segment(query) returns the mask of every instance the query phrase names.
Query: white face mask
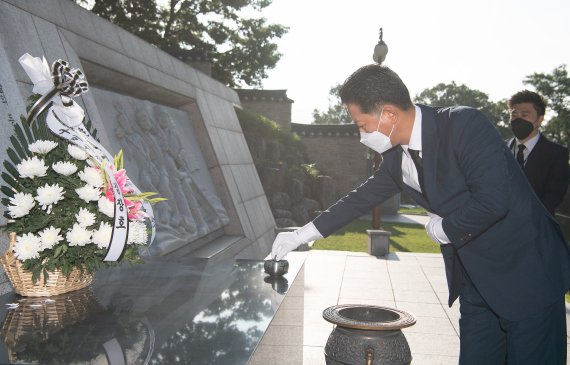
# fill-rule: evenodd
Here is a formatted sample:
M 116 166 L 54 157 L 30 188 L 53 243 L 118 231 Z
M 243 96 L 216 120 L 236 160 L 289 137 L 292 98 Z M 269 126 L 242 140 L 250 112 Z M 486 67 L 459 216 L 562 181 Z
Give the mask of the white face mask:
M 389 136 L 387 136 L 382 133 L 378 131 L 380 122 L 379 119 L 377 130 L 371 133 L 365 132 L 360 132 L 361 139 L 360 140 L 361 143 L 377 152 L 377 153 L 381 154 L 393 147 L 391 142 L 390 137 L 393 131 L 393 126 Z M 383 109 L 379 117 L 381 118 L 383 111 Z

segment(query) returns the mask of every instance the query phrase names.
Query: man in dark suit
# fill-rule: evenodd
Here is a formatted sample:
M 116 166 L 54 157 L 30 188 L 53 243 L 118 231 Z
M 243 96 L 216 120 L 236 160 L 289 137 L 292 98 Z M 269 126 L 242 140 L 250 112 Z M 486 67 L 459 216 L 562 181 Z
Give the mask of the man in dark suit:
M 510 117 L 510 123 L 515 137 L 508 141 L 508 145 L 514 155 L 521 166 L 535 192 L 550 213 L 554 216 L 556 207 L 561 203 L 567 191 L 569 178 L 568 149 L 549 140 L 538 131 L 544 119 L 546 104 L 543 98 L 535 92 L 524 90 L 512 95 L 508 102 Z
M 570 250 L 557 223 L 536 197 L 512 154 L 494 127 L 480 111 L 466 107 L 435 108 L 412 104 L 408 90 L 396 73 L 383 65 L 373 64 L 359 69 L 346 80 L 340 90 L 340 96 L 361 133 L 361 142 L 383 155 L 383 162 L 373 176 L 303 227 L 293 232 L 280 233 L 273 242 L 272 256 L 280 259 L 300 244 L 327 236 L 399 192 L 404 191 L 430 212 L 430 220 L 426 225 L 427 234 L 441 245 L 448 281 L 450 306 L 459 297 L 461 314 L 460 325 L 460 364 L 564 364 L 566 359 L 566 329 L 564 293 L 570 289 Z

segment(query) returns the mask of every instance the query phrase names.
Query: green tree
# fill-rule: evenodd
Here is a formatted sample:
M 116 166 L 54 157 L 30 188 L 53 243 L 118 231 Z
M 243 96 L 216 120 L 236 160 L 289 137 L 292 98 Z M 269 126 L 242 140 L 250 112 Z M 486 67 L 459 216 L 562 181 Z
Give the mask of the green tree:
M 434 87 L 426 89 L 414 97 L 414 102 L 434 106 L 451 106 L 460 105 L 473 107 L 482 111 L 493 123 L 504 138 L 512 137 L 512 133 L 508 125 L 509 115 L 506 104 L 506 100 L 502 100 L 498 102 L 494 102 L 490 100 L 488 94 L 478 90 L 470 88 L 464 84 L 458 85 L 453 80 L 450 84 L 440 83 Z
M 339 94 L 340 84 L 336 84 L 336 85 L 330 88 L 329 95 L 329 107 L 327 111 L 321 112 L 317 109 L 313 109 L 313 124 L 347 124 L 352 123 L 351 117 L 345 107 L 341 103 Z
M 157 45 L 160 40 L 160 34 L 161 30 L 157 5 L 155 0 L 135 0 L 107 1 L 95 0 L 91 11 L 130 32 L 146 40 L 150 43 Z M 78 0 L 82 5 L 88 2 L 84 0 Z
M 555 114 L 545 123 L 544 132 L 547 137 L 567 147 L 570 147 L 570 79 L 565 65 L 561 65 L 554 69 L 551 74 L 539 73 L 534 73 L 526 77 L 522 83 L 533 86 L 537 92 L 547 99 L 547 109 Z
M 268 24 L 265 18 L 246 17 L 242 14 L 258 12 L 270 5 L 273 0 L 169 0 L 166 6 L 157 5 L 156 0 L 95 0 L 90 10 L 116 24 L 176 57 L 184 61 L 196 55 L 205 56 L 212 62 L 212 76 L 228 86 L 233 87 L 241 85 L 260 86 L 262 80 L 266 78 L 268 70 L 274 68 L 281 56 L 273 40 L 281 37 L 287 32 L 288 28 L 278 24 Z M 87 8 L 89 2 L 85 0 L 74 0 Z

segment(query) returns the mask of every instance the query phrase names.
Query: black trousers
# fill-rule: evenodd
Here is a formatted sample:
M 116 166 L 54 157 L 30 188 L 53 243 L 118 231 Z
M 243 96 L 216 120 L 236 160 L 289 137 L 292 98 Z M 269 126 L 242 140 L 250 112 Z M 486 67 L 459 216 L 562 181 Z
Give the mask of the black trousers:
M 459 296 L 461 317 L 459 322 L 460 326 L 460 365 L 561 365 L 566 364 L 567 341 L 565 303 L 564 297 L 552 304 L 547 305 L 543 310 L 519 321 L 510 321 L 498 316 L 490 309 L 474 287 L 468 281 L 462 283 Z

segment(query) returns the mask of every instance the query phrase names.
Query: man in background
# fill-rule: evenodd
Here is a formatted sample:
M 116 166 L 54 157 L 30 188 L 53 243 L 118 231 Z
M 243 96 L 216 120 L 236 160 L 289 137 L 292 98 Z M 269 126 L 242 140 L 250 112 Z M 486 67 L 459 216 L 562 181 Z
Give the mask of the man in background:
M 561 203 L 567 190 L 569 178 L 568 149 L 554 142 L 548 140 L 543 134 L 538 131 L 544 119 L 546 104 L 543 98 L 535 92 L 524 90 L 513 95 L 508 101 L 508 105 L 510 116 L 510 124 L 515 137 L 508 141 L 508 145 L 528 179 L 535 192 L 549 212 L 554 216 L 556 207 Z

